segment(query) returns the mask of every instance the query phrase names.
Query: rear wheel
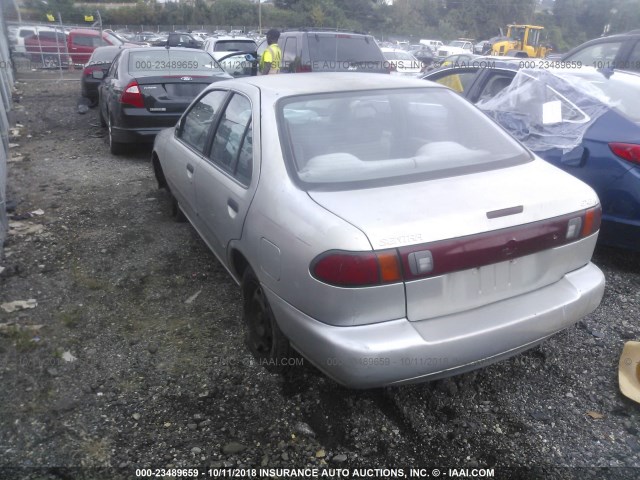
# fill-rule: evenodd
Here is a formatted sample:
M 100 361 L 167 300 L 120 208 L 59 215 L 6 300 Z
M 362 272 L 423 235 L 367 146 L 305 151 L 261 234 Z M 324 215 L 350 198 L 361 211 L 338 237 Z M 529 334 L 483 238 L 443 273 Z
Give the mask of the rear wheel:
M 102 112 L 102 110 L 98 101 L 98 107 L 99 121 L 101 126 L 103 127 L 107 127 L 107 123 Z
M 43 57 L 43 66 L 46 68 L 55 68 L 59 66 L 58 58 L 55 56 L 48 55 Z
M 243 318 L 245 326 L 245 337 L 246 343 L 253 356 L 270 370 L 279 372 L 285 369 L 283 360 L 292 357 L 292 350 L 288 340 L 281 331 L 276 321 L 263 288 L 252 269 L 248 267 L 245 271 L 242 280 L 243 308 Z
M 125 152 L 125 146 L 121 143 L 114 141 L 113 136 L 113 129 L 112 125 L 113 123 L 111 115 L 109 116 L 108 121 L 108 139 L 110 151 L 113 155 L 119 155 Z
M 169 189 L 166 189 L 170 197 L 171 207 L 171 214 L 175 221 L 179 223 L 183 223 L 187 221 L 186 217 L 180 208 L 179 203 L 175 197 Z

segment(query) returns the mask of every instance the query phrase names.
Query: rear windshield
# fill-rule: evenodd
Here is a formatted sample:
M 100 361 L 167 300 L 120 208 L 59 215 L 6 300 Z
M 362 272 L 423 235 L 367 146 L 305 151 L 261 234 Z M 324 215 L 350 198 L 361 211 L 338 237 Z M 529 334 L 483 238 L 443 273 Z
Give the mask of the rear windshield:
M 187 74 L 192 75 L 210 75 L 214 73 L 219 73 L 223 71 L 219 64 L 207 53 L 203 51 L 194 49 L 184 50 L 163 49 L 161 50 L 143 50 L 129 53 L 129 73 L 136 76 L 177 75 Z
M 406 183 L 428 178 L 457 175 L 518 164 L 529 160 L 531 154 L 472 105 L 448 89 L 430 88 L 403 89 L 351 92 L 293 97 L 280 102 L 278 111 L 281 143 L 300 182 L 311 187 L 350 188 L 342 185 L 355 182 L 364 186 L 384 182 Z
M 412 55 L 407 52 L 399 51 L 394 51 L 392 52 L 383 52 L 384 56 L 389 60 L 404 60 L 411 61 L 415 60 L 415 59 Z
M 308 34 L 309 55 L 312 62 L 326 61 L 345 62 L 384 62 L 384 59 L 379 48 L 372 37 L 346 34 L 331 35 L 321 34 Z
M 120 51 L 120 48 L 107 47 L 102 48 L 97 48 L 92 54 L 88 63 L 92 64 L 107 63 L 111 63 L 115 57 Z
M 230 52 L 235 51 L 247 51 L 256 50 L 256 45 L 254 41 L 248 40 L 224 40 L 222 41 L 217 41 L 214 45 L 214 51 Z

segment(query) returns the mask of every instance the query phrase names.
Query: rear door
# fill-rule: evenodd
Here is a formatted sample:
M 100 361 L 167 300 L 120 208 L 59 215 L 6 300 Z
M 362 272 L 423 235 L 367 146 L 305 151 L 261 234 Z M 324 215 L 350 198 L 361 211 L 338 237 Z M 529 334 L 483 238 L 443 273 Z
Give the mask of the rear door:
M 200 228 L 201 224 L 197 217 L 197 209 L 194 185 L 194 179 L 197 174 L 209 142 L 211 129 L 214 125 L 219 111 L 224 105 L 228 92 L 224 90 L 216 90 L 207 93 L 195 102 L 191 108 L 184 114 L 175 133 L 175 141 L 167 143 L 167 159 L 162 159 L 166 177 L 172 192 L 189 218 Z
M 246 94 L 232 91 L 224 110 L 217 121 L 206 156 L 199 163 L 195 181 L 195 189 L 199 220 L 205 225 L 202 231 L 209 245 L 220 258 L 225 258 L 227 245 L 230 241 L 241 237 L 245 217 L 256 189 L 258 176 L 258 134 L 254 120 L 259 117 L 258 107 L 259 98 L 257 89 L 253 88 Z

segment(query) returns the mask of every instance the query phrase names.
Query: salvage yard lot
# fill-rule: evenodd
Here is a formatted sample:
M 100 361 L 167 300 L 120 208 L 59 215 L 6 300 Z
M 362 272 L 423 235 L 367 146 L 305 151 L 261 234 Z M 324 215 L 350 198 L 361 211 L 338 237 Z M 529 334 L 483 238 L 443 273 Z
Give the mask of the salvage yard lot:
M 150 150 L 142 148 L 123 157 L 110 156 L 95 108 L 84 115 L 77 114 L 78 81 L 58 81 L 56 72 L 42 72 L 16 85 L 22 93 L 15 119 L 24 126 L 13 150 L 22 155 L 9 165 L 8 198 L 17 202 L 17 215 L 41 209 L 45 213 L 14 222 L 18 232 L 8 238 L 0 276 L 0 303 L 36 299 L 37 307 L 9 313 L 0 309 L 0 467 L 20 468 L 14 478 L 65 478 L 32 467 L 121 467 L 123 478 L 133 478 L 134 468 L 253 467 L 385 467 L 496 468 L 496 478 L 507 478 L 507 467 L 628 467 L 596 472 L 601 478 L 636 478 L 640 464 L 640 408 L 618 392 L 617 366 L 624 341 L 640 338 L 640 255 L 613 249 L 597 248 L 594 261 L 606 274 L 607 285 L 603 302 L 593 314 L 533 350 L 481 370 L 442 381 L 399 388 L 353 391 L 339 387 L 301 359 L 293 359 L 289 376 L 274 375 L 253 360 L 243 345 L 240 290 L 189 225 L 172 221 L 168 196 L 157 188 L 149 162 Z M 562 476 L 585 476 L 588 471 L 562 470 Z M 32 224 L 43 226 L 30 233 L 18 231 Z M 106 478 L 119 478 L 114 470 Z

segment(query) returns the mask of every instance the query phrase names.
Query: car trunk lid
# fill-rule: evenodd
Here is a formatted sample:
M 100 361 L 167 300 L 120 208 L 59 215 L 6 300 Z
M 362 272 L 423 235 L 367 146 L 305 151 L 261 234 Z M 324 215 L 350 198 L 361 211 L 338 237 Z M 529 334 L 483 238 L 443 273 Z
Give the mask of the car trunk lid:
M 588 186 L 539 159 L 523 165 L 457 177 L 445 178 L 381 188 L 334 192 L 310 191 L 309 195 L 322 206 L 360 229 L 368 238 L 374 250 L 396 250 L 400 256 L 405 284 L 408 319 L 419 320 L 466 310 L 530 291 L 559 280 L 564 274 L 589 263 L 595 242 L 595 236 L 589 241 L 565 241 L 568 220 L 598 203 L 597 196 Z M 413 275 L 413 268 L 422 262 L 431 263 L 432 275 Z
M 150 112 L 167 113 L 182 113 L 198 94 L 213 82 L 230 78 L 225 74 L 201 76 L 197 75 L 179 74 L 174 75 L 141 77 L 136 78 L 142 96 L 143 96 L 145 108 Z

